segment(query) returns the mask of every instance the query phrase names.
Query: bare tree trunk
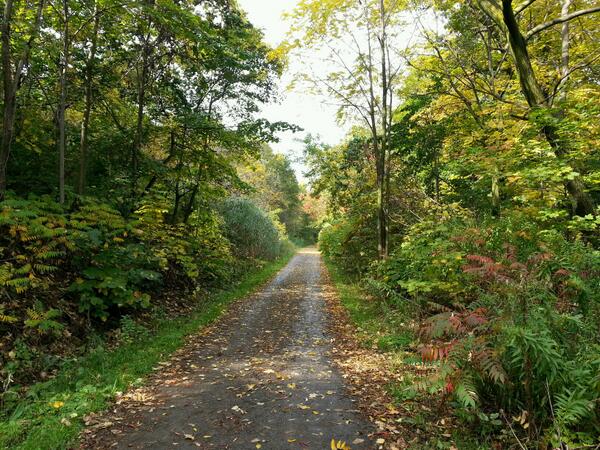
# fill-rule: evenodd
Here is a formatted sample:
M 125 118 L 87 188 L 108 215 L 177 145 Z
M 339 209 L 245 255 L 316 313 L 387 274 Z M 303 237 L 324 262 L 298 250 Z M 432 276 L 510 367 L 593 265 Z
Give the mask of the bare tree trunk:
M 139 159 L 143 136 L 143 125 L 145 104 L 146 86 L 146 82 L 148 70 L 147 64 L 148 62 L 148 51 L 147 44 L 144 44 L 142 59 L 141 64 L 142 64 L 141 71 L 138 77 L 137 110 L 136 131 L 131 156 L 131 173 L 132 197 L 135 197 L 135 193 L 137 188 L 137 183 Z
M 133 203 L 135 201 L 139 171 L 139 158 L 141 153 L 144 129 L 143 124 L 145 112 L 146 92 L 151 52 L 150 37 L 148 30 L 143 30 L 143 26 L 140 24 L 140 37 L 142 41 L 141 67 L 138 67 L 137 94 L 137 111 L 136 128 L 131 155 L 131 198 Z M 145 11 L 143 16 L 147 26 L 150 27 L 151 23 L 151 19 Z M 151 6 L 154 0 L 144 0 L 144 7 L 147 8 Z
M 63 0 L 63 16 L 64 20 L 63 37 L 63 46 L 59 81 L 60 85 L 60 100 L 58 114 L 59 140 L 58 144 L 59 156 L 59 202 L 64 205 L 65 199 L 65 162 L 66 140 L 66 125 L 65 120 L 67 88 L 67 75 L 69 60 L 69 52 L 70 48 L 69 37 L 69 17 L 68 0 Z
M 13 69 L 11 63 L 10 48 L 11 24 L 13 8 L 13 0 L 6 0 L 3 15 L 1 35 L 2 53 L 3 85 L 3 125 L 2 140 L 0 150 L 0 200 L 2 200 L 6 189 L 6 166 L 8 161 L 10 150 L 10 144 L 12 140 L 12 134 L 14 123 L 14 109 L 13 84 L 12 75 Z
M 567 21 L 562 24 L 561 31 L 561 73 L 562 83 L 566 83 L 568 77 L 569 71 L 569 49 L 570 45 L 569 28 L 569 22 Z M 564 17 L 568 15 L 572 0 L 563 0 L 562 4 L 561 15 Z M 565 100 L 566 94 L 566 89 L 567 88 L 563 87 L 561 98 Z
M 369 82 L 369 129 L 370 127 L 373 150 L 376 162 L 377 213 L 378 254 L 380 259 L 385 259 L 387 252 L 387 229 L 385 207 L 385 151 L 381 148 L 380 141 L 380 137 L 378 132 L 375 107 L 376 103 L 375 88 L 375 81 L 373 76 L 374 64 L 373 62 L 372 37 L 367 16 L 367 30 L 368 54 L 367 52 L 368 65 L 367 69 Z
M 81 127 L 80 144 L 79 178 L 78 185 L 78 194 L 83 195 L 85 191 L 86 182 L 89 127 L 93 98 L 93 82 L 92 78 L 94 72 L 95 58 L 97 47 L 97 41 L 100 19 L 97 4 L 94 5 L 94 18 L 93 33 L 91 39 L 91 45 L 90 54 L 85 66 L 85 103 Z
M 17 104 L 17 93 L 20 86 L 23 69 L 28 65 L 31 48 L 40 28 L 44 3 L 42 0 L 38 4 L 35 20 L 32 26 L 29 40 L 26 44 L 20 57 L 13 68 L 11 53 L 11 26 L 14 7 L 13 0 L 5 0 L 0 37 L 3 78 L 3 101 L 2 138 L 0 144 L 0 201 L 4 198 L 7 185 L 7 168 L 13 136 Z
M 196 183 L 193 188 L 190 194 L 190 196 L 184 210 L 183 223 L 187 224 L 192 213 L 194 209 L 194 205 L 195 201 L 199 188 L 200 184 Z
M 388 209 L 389 211 L 389 189 L 390 181 L 389 177 L 388 132 L 388 115 L 392 113 L 388 109 L 388 95 L 389 93 L 388 80 L 387 55 L 386 50 L 387 46 L 386 25 L 386 13 L 384 0 L 380 0 L 380 16 L 381 34 L 379 38 L 381 57 L 381 66 L 382 114 L 382 135 L 380 151 L 382 155 L 382 175 L 381 185 L 379 186 L 381 199 L 380 212 L 383 221 L 383 225 L 380 238 L 381 242 L 380 256 L 383 260 L 388 257 L 389 250 L 388 246 L 389 232 Z
M 179 211 L 179 207 L 181 198 L 181 195 L 179 187 L 180 186 L 180 182 L 181 181 L 177 180 L 175 188 L 175 198 L 174 202 L 173 211 L 170 220 L 170 224 L 174 225 L 177 221 L 177 216 Z
M 435 188 L 435 198 L 438 203 L 440 202 L 440 177 L 439 156 L 439 151 L 436 150 L 436 152 L 434 160 L 434 166 Z
M 501 213 L 500 190 L 500 185 L 497 170 L 495 170 L 492 176 L 491 196 L 492 198 L 492 217 L 500 217 Z

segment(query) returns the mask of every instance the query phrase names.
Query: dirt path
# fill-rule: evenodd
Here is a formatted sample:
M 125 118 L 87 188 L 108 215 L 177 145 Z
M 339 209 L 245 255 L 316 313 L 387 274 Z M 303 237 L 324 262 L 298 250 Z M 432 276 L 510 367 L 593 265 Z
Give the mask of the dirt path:
M 331 361 L 328 352 L 332 349 L 325 325 L 328 319 L 324 297 L 324 275 L 320 255 L 310 248 L 299 252 L 271 283 L 258 293 L 235 304 L 221 320 L 203 334 L 192 339 L 189 344 L 152 376 L 147 386 L 123 396 L 110 414 L 93 419 L 84 437 L 82 448 L 153 449 L 179 448 L 234 449 L 328 449 L 332 438 L 346 441 L 354 450 L 372 448 L 368 435 L 372 430 L 368 422 L 357 410 L 356 401 L 348 395 L 343 379 Z

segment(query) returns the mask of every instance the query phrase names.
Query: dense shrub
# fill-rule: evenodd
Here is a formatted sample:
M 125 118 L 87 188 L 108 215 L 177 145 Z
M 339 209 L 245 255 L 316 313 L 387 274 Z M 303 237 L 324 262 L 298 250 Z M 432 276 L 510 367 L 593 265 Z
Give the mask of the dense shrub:
M 318 241 L 319 248 L 324 256 L 349 273 L 356 275 L 363 274 L 375 258 L 377 245 L 373 231 L 376 229 L 376 223 L 372 220 L 368 220 L 364 221 L 360 218 L 349 219 L 344 217 L 326 224 L 322 228 L 319 234 Z
M 250 200 L 242 197 L 232 197 L 222 202 L 221 211 L 224 221 L 224 227 L 225 235 L 233 245 L 235 253 L 239 256 L 247 258 L 273 260 L 283 253 L 290 245 L 285 236 L 285 229 L 277 220 L 274 214 L 270 215 L 263 211 Z
M 440 365 L 434 377 L 421 382 L 430 392 L 435 391 L 454 399 L 458 413 L 485 431 L 481 419 L 504 414 L 529 439 L 558 447 L 561 443 L 592 443 L 599 437 L 600 396 L 600 253 L 579 241 L 568 242 L 559 231 L 541 229 L 537 224 L 522 219 L 508 218 L 480 223 L 465 213 L 457 216 L 424 221 L 414 226 L 395 253 L 386 261 L 378 264 L 373 270 L 370 285 L 379 295 L 396 304 L 411 303 L 418 305 L 420 345 L 418 349 L 423 361 Z
M 230 277 L 232 264 L 228 241 L 222 235 L 218 217 L 213 211 L 193 227 L 166 224 L 161 213 L 144 207 L 127 220 L 111 206 L 87 199 L 80 199 L 66 208 L 45 197 L 32 197 L 28 199 L 9 199 L 0 203 L 0 355 L 1 379 L 8 379 L 8 373 L 22 381 L 52 365 L 51 355 L 63 353 L 69 345 L 73 347 L 88 334 L 90 324 L 112 321 L 117 327 L 119 317 L 154 306 L 159 307 L 164 288 L 180 288 L 182 293 L 200 286 L 224 284 Z M 68 342 L 60 337 L 69 337 Z

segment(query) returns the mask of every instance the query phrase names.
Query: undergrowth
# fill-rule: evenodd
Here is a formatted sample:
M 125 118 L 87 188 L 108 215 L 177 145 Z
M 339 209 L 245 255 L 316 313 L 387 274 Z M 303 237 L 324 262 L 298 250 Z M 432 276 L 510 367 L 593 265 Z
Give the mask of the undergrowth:
M 413 226 L 388 259 L 371 265 L 349 294 L 342 295 L 342 301 L 359 327 L 381 348 L 395 343 L 409 351 L 404 357 L 405 363 L 423 367 L 420 371 L 407 370 L 402 382 L 391 391 L 400 403 L 429 397 L 437 399 L 438 409 L 451 411 L 454 425 L 468 431 L 474 441 L 501 448 L 583 446 L 596 445 L 600 436 L 600 342 L 598 338 L 600 302 L 600 253 L 581 239 L 568 239 L 561 233 L 519 216 L 477 221 L 466 212 L 425 220 Z M 346 255 L 332 249 L 343 234 L 338 235 L 343 227 L 323 230 L 324 255 L 340 267 L 346 267 Z M 407 347 L 401 330 L 416 333 Z M 396 324 L 391 338 L 389 324 Z
M 63 449 L 74 442 L 82 428 L 86 414 L 100 411 L 107 407 L 116 394 L 144 382 L 144 377 L 150 373 L 157 364 L 183 345 L 185 338 L 218 318 L 232 301 L 247 295 L 274 275 L 289 261 L 294 252 L 289 252 L 279 259 L 246 276 L 240 283 L 227 290 L 214 294 L 202 302 L 192 315 L 173 319 L 158 319 L 153 322 L 151 332 L 144 332 L 128 318 L 122 319 L 126 336 L 121 346 L 110 350 L 101 344 L 83 357 L 73 359 L 64 363 L 56 377 L 49 381 L 33 385 L 27 392 L 26 397 L 13 404 L 10 410 L 5 409 L 0 418 L 0 448 L 20 450 Z

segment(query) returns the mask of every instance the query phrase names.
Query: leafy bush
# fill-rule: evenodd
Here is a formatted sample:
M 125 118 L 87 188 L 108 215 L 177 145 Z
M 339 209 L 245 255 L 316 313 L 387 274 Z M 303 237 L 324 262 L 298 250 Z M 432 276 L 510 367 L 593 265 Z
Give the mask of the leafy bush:
M 22 381 L 47 367 L 36 362 L 45 352 L 53 354 L 66 352 L 60 338 L 64 335 L 75 345 L 88 334 L 89 326 L 98 319 L 116 326 L 118 317 L 157 304 L 165 287 L 190 287 L 224 284 L 231 275 L 231 256 L 227 239 L 222 236 L 221 224 L 215 212 L 208 212 L 192 226 L 166 224 L 162 211 L 157 208 L 143 207 L 127 219 L 111 206 L 85 198 L 79 198 L 71 206 L 61 206 L 48 197 L 32 197 L 26 200 L 10 198 L 0 203 L 0 315 L 0 376 Z M 15 364 L 26 353 L 32 357 L 23 357 L 32 364 Z M 17 356 L 10 356 L 18 341 L 21 348 Z M 31 351 L 23 352 L 26 346 L 32 346 Z
M 365 223 L 358 217 L 353 219 L 347 218 L 341 218 L 323 226 L 319 234 L 318 241 L 319 248 L 324 256 L 332 261 L 347 272 L 353 274 L 360 274 L 364 273 L 374 259 L 376 254 L 373 250 L 377 247 L 372 231 L 376 229 L 376 225 L 372 220 Z
M 272 260 L 276 258 L 285 251 L 286 242 L 285 229 L 274 216 L 270 216 L 248 199 L 240 197 L 231 197 L 223 202 L 220 208 L 224 223 L 224 231 L 226 236 L 233 245 L 237 255 L 248 258 Z
M 421 318 L 419 351 L 424 362 L 440 365 L 435 375 L 422 382 L 422 387 L 454 399 L 456 407 L 472 412 L 471 417 L 504 411 L 522 433 L 533 440 L 540 440 L 556 447 L 563 443 L 586 442 L 599 436 L 600 398 L 599 380 L 600 340 L 600 253 L 579 241 L 569 242 L 557 231 L 541 229 L 537 224 L 517 217 L 479 223 L 467 214 L 457 217 L 425 221 L 414 226 L 394 255 L 374 267 L 369 284 L 378 294 L 396 302 L 416 304 Z

